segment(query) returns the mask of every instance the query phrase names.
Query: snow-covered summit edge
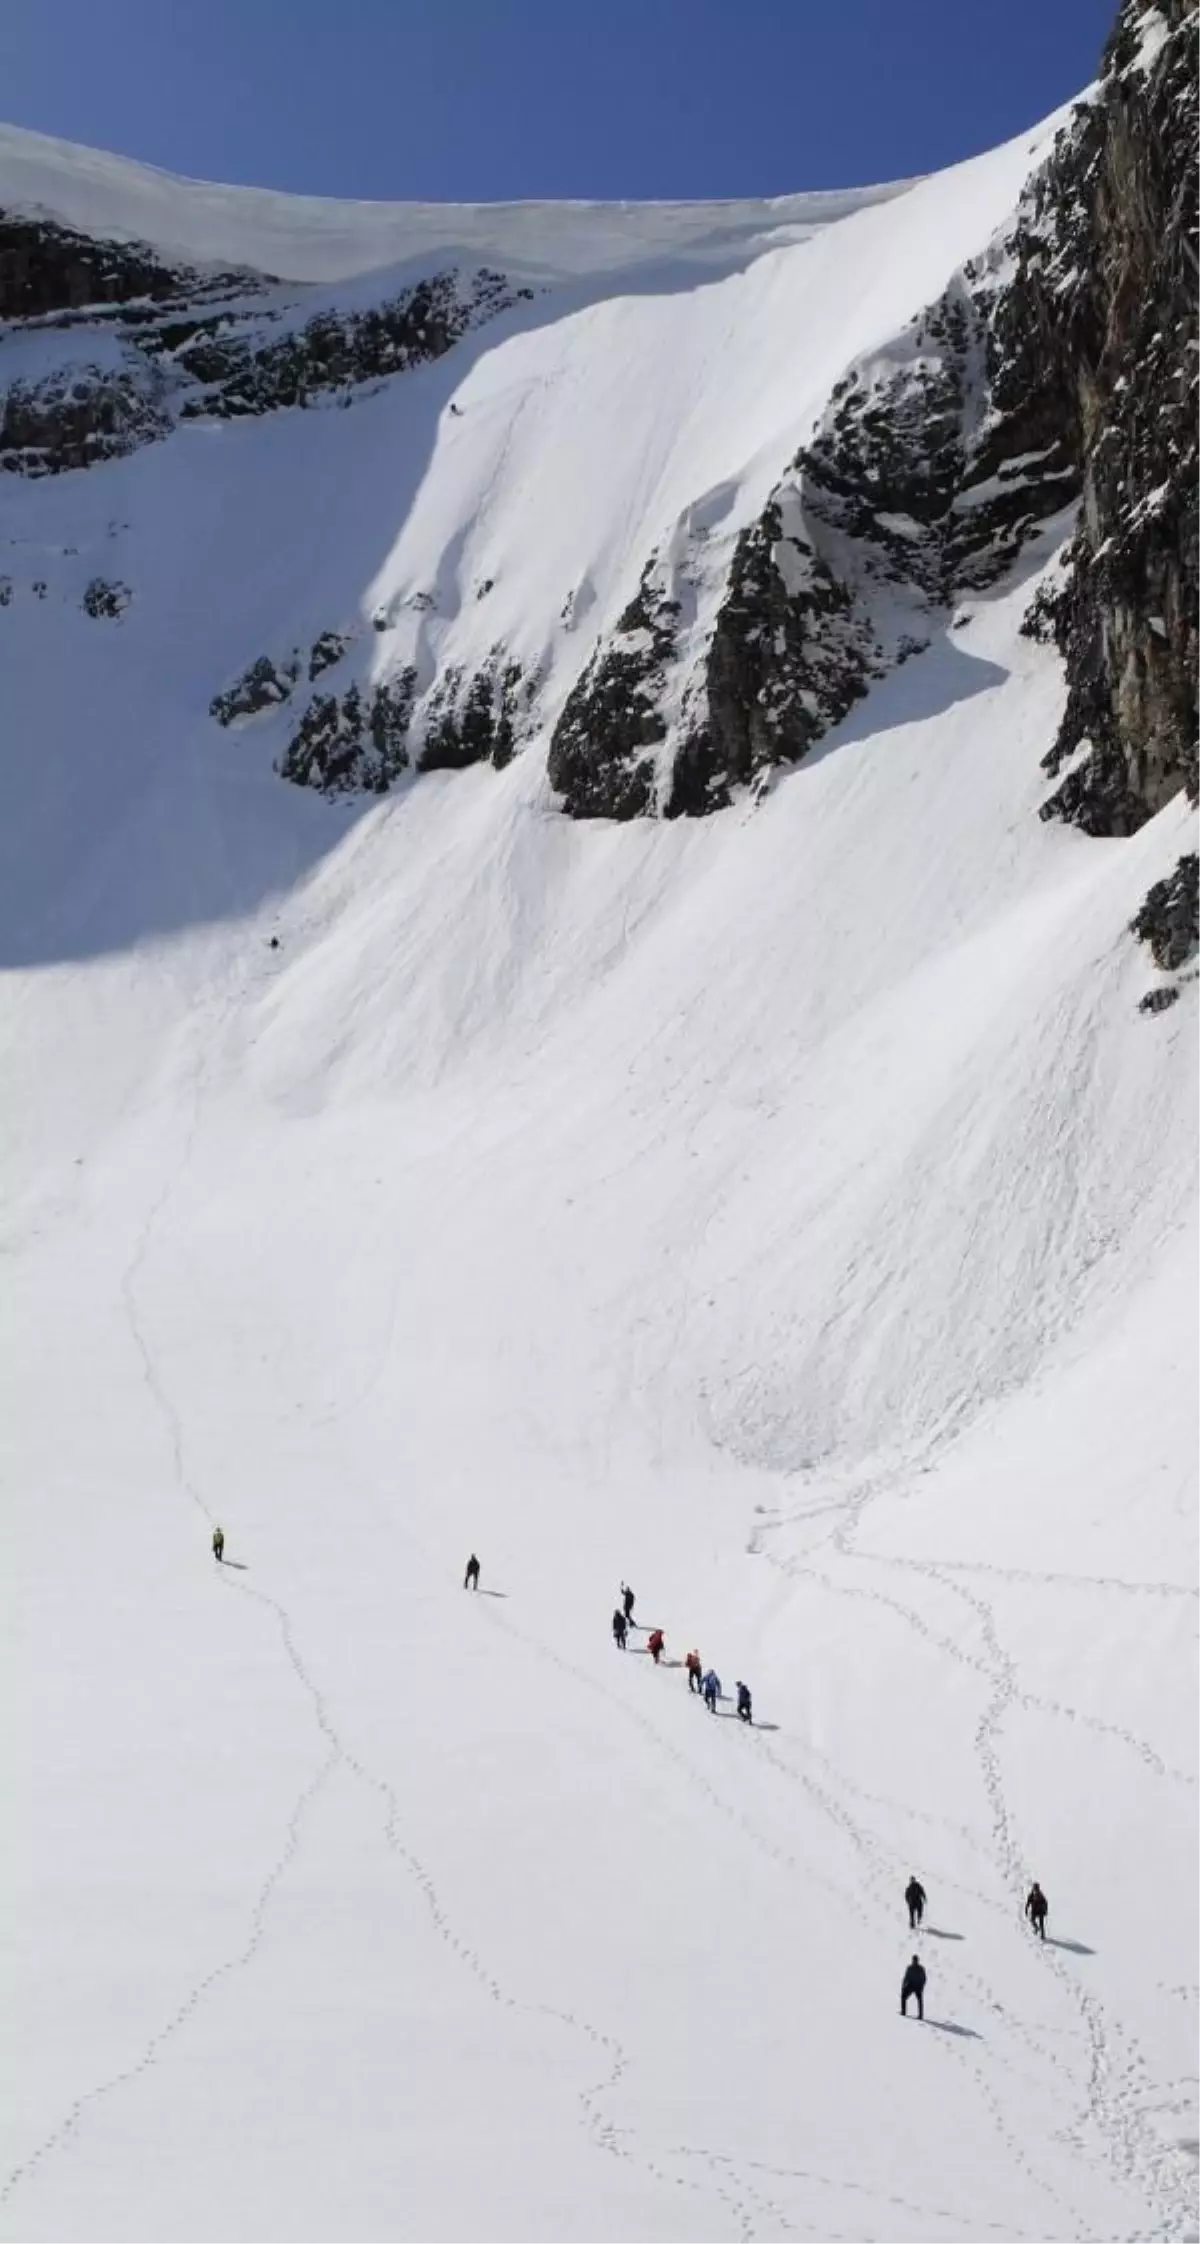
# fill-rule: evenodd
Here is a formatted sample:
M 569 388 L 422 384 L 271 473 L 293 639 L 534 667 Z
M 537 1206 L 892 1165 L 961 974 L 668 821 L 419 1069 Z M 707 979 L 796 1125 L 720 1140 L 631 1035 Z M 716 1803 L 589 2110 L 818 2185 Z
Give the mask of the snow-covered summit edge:
M 764 198 L 703 202 L 502 202 L 489 204 L 353 201 L 194 180 L 105 151 L 0 123 L 0 210 L 50 219 L 97 238 L 151 245 L 165 257 L 204 267 L 243 267 L 289 281 L 338 282 L 412 259 L 471 256 L 550 279 L 626 272 L 671 258 L 691 264 L 727 266 L 799 240 L 862 209 L 904 195 L 913 181 Z
M 953 629 L 956 610 L 1033 552 L 1071 541 L 1031 612 L 1029 630 L 1059 643 L 1071 688 L 1042 809 L 1097 834 L 1129 834 L 1196 779 L 1196 560 L 1191 149 L 1196 115 L 1195 6 L 1126 0 L 1089 95 L 1016 142 L 943 175 L 862 192 L 716 205 L 346 205 L 198 183 L 11 128 L 0 134 L 0 464 L 24 477 L 105 464 L 203 423 L 262 419 L 331 404 L 378 415 L 363 432 L 386 514 L 374 569 L 344 572 L 330 604 L 281 602 L 216 662 L 203 701 L 219 724 L 254 724 L 284 777 L 327 793 L 385 792 L 414 773 L 541 753 L 561 805 L 578 817 L 704 815 L 808 753 L 884 675 Z M 139 586 L 103 575 L 86 590 L 90 617 L 124 616 Z M 297 435 L 299 475 L 313 474 L 324 439 Z

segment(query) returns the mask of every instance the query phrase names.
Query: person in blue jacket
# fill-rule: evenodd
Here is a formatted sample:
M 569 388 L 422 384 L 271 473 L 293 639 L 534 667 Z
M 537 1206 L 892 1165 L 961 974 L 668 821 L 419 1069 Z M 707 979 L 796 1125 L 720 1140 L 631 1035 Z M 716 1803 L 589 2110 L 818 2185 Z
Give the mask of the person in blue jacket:
M 714 1670 L 710 1668 L 703 1679 L 703 1694 L 706 1705 L 711 1713 L 715 1713 L 718 1701 L 722 1695 L 720 1681 Z

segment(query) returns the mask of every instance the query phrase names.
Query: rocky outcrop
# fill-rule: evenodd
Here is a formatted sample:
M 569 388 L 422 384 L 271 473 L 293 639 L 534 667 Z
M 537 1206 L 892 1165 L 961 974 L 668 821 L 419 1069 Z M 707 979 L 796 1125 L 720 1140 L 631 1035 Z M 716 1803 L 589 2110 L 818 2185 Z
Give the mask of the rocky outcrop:
M 668 731 L 660 704 L 669 669 L 675 657 L 680 606 L 665 590 L 658 556 L 652 556 L 644 568 L 638 591 L 619 619 L 614 632 L 597 650 L 568 697 L 552 735 L 547 766 L 551 785 L 563 796 L 565 809 L 573 816 L 627 818 L 643 815 L 654 806 L 656 794 L 656 751 Z
M 433 273 L 373 307 L 345 309 L 330 301 L 305 314 L 314 292 L 247 272 L 207 272 L 168 263 L 147 245 L 96 240 L 51 222 L 0 212 L 0 322 L 10 323 L 3 341 L 37 345 L 31 373 L 28 348 L 0 353 L 0 467 L 30 476 L 87 466 L 163 437 L 181 419 L 246 417 L 345 394 L 439 358 L 473 328 L 534 293 L 489 268 Z
M 226 728 L 239 719 L 252 717 L 280 705 L 290 698 L 301 672 L 300 656 L 294 654 L 278 665 L 265 654 L 254 659 L 230 687 L 214 696 L 210 704 L 210 715 Z
M 228 292 L 236 276 L 201 272 L 183 265 L 171 265 L 145 243 L 116 241 L 86 235 L 48 219 L 0 209 L 0 321 L 25 321 L 56 312 L 201 301 L 208 295 Z
M 278 765 L 281 776 L 295 784 L 310 787 L 332 797 L 352 793 L 385 794 L 409 763 L 407 740 L 416 688 L 416 671 L 409 667 L 391 682 L 375 686 L 366 696 L 355 683 L 342 694 L 314 694 Z
M 796 460 L 808 512 L 860 550 L 862 577 L 914 590 L 932 607 L 946 606 L 964 591 L 996 581 L 1011 565 L 1028 538 L 1079 492 L 1078 470 L 1068 447 L 1038 421 L 1020 372 L 1001 342 L 1005 298 L 1000 283 L 1006 249 L 997 242 L 985 256 L 967 265 L 887 350 L 852 368 L 835 389 L 821 430 Z
M 350 634 L 328 629 L 320 633 L 310 649 L 307 662 L 307 674 L 310 681 L 314 681 L 317 677 L 340 662 L 350 644 Z
M 1196 956 L 1200 942 L 1200 858 L 1195 852 L 1182 856 L 1170 877 L 1153 884 L 1129 930 L 1148 946 L 1156 967 L 1165 972 L 1176 972 Z
M 657 563 L 650 563 L 641 596 L 593 658 L 565 709 L 551 754 L 551 778 L 575 814 L 632 816 L 657 807 L 669 816 L 702 814 L 728 805 L 734 791 L 774 765 L 801 759 L 886 670 L 922 651 L 951 601 L 1002 576 L 1027 541 L 1079 493 L 1080 473 L 1071 445 L 1030 402 L 1022 368 L 995 336 L 1005 251 L 1001 244 L 953 278 L 943 296 L 883 350 L 851 367 L 835 389 L 818 431 L 789 465 L 761 513 L 738 537 L 698 671 L 690 680 L 679 676 L 680 646 L 660 602 L 657 635 L 648 637 L 645 595 Z
M 303 676 L 311 682 L 341 661 L 351 643 L 352 633 L 328 629 L 321 632 L 306 654 L 297 648 L 279 662 L 265 654 L 256 657 L 228 688 L 214 696 L 209 706 L 209 714 L 224 727 L 281 706 L 291 698 Z
M 504 658 L 503 649 L 494 649 L 487 663 L 465 684 L 461 667 L 452 665 L 439 678 L 427 708 L 425 736 L 417 764 L 421 772 L 462 769 L 484 761 L 501 770 L 513 759 L 519 718 L 532 696 L 532 682 L 525 681 L 520 664 Z
M 773 498 L 758 521 L 740 534 L 710 643 L 699 705 L 704 715 L 685 728 L 674 761 L 666 814 L 694 816 L 728 804 L 733 786 L 745 784 L 770 765 L 799 759 L 826 728 L 846 714 L 881 665 L 877 638 L 852 589 L 839 578 L 817 550 L 805 523 L 798 478 Z
M 265 341 L 231 332 L 202 333 L 182 343 L 173 354 L 175 366 L 198 385 L 198 393 L 184 398 L 180 408 L 182 418 L 242 417 L 292 406 L 306 406 L 324 394 L 375 382 L 445 355 L 468 330 L 534 293 L 529 288 L 511 288 L 503 275 L 484 268 L 466 280 L 452 272 L 435 274 L 394 298 L 359 313 L 324 309 L 284 336 Z
M 129 587 L 119 581 L 111 581 L 98 576 L 91 579 L 84 591 L 82 603 L 85 613 L 96 619 L 119 619 L 131 602 L 132 593 Z
M 161 377 L 132 351 L 125 351 L 114 361 L 74 361 L 34 379 L 17 379 L 0 392 L 0 468 L 30 477 L 88 466 L 123 455 L 166 434 L 172 424 Z
M 1077 110 L 1024 197 L 1015 228 L 954 277 L 943 296 L 888 347 L 847 370 L 817 433 L 786 470 L 760 517 L 739 535 L 699 669 L 692 677 L 669 610 L 649 605 L 645 590 L 594 654 L 563 711 L 551 750 L 550 775 L 574 815 L 701 814 L 729 803 L 733 790 L 776 763 L 801 758 L 883 670 L 921 650 L 948 604 L 1008 572 L 1027 540 L 1083 500 L 1066 569 L 1031 607 L 1026 629 L 1061 646 L 1070 686 L 1066 715 L 1046 768 L 1065 775 L 1042 815 L 1068 817 L 1094 833 L 1129 834 L 1185 784 L 1195 793 L 1197 484 L 1194 391 L 1196 42 L 1193 0 L 1125 1 L 1095 100 Z
M 391 680 L 366 689 L 354 681 L 341 692 L 311 692 L 275 767 L 286 780 L 333 797 L 350 793 L 384 794 L 410 763 L 408 737 L 415 701 L 417 672 L 410 666 Z M 255 658 L 232 684 L 213 698 L 209 714 L 225 728 L 277 711 L 343 660 L 352 643 L 352 631 L 322 630 L 306 653 L 298 647 L 279 660 L 264 653 Z
M 1182 789 L 1196 793 L 1197 617 L 1196 267 L 1195 263 L 1197 78 L 1196 13 L 1192 0 L 1160 0 L 1156 8 L 1126 0 L 1107 51 L 1098 96 L 1065 133 L 1035 187 L 1018 241 L 1011 302 L 1045 365 L 1042 386 L 1061 395 L 1081 458 L 1083 501 L 1069 571 L 1053 620 L 1070 687 L 1066 712 L 1045 767 L 1054 775 L 1075 759 L 1042 811 L 1098 835 L 1130 834 Z

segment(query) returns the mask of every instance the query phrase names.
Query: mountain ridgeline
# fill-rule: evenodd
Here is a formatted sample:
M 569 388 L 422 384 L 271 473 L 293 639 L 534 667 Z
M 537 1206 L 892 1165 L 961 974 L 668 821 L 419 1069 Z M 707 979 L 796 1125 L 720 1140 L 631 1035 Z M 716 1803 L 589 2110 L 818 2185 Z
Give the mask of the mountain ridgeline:
M 1063 550 L 1030 605 L 1026 630 L 1060 649 L 1069 690 L 1058 736 L 1045 744 L 1042 814 L 1097 836 L 1129 836 L 1184 789 L 1195 799 L 1197 702 L 1196 179 L 1197 74 L 1194 0 L 1124 0 L 1094 88 L 1034 167 L 1012 218 L 885 347 L 846 363 L 806 441 L 778 464 L 764 504 L 717 539 L 701 492 L 649 549 L 625 555 L 635 591 L 590 630 L 574 587 L 548 625 L 572 651 L 556 668 L 512 646 L 501 627 L 470 663 L 441 653 L 435 631 L 393 648 L 395 606 L 352 621 L 331 615 L 312 644 L 247 645 L 242 673 L 211 679 L 211 718 L 220 725 L 277 724 L 280 776 L 331 795 L 382 794 L 417 772 L 507 762 L 540 743 L 560 808 L 574 818 L 694 817 L 718 812 L 806 754 L 889 670 L 919 657 L 975 594 L 1000 582 L 1036 537 Z M 28 480 L 94 469 L 199 424 L 346 406 L 451 355 L 502 315 L 554 317 L 553 290 L 486 264 L 454 260 L 344 301 L 254 269 L 186 263 L 142 242 L 94 237 L 44 211 L 0 210 L 0 468 Z M 119 624 L 138 586 L 96 578 L 87 587 L 88 616 Z M 0 601 L 15 621 L 19 586 L 2 578 Z M 408 599 L 407 610 L 437 611 L 434 590 Z M 1185 859 L 1179 895 L 1196 896 Z
M 1044 768 L 1059 781 L 1041 809 L 1097 835 L 1129 835 L 1184 787 L 1195 799 L 1197 706 L 1196 184 L 1197 60 L 1194 6 L 1167 0 L 1157 11 L 1126 5 L 1108 46 L 1097 96 L 1077 109 L 1027 190 L 1014 230 L 961 272 L 897 344 L 892 365 L 851 368 L 834 391 L 820 431 L 786 468 L 761 517 L 742 531 L 699 675 L 683 695 L 665 780 L 654 749 L 669 736 L 668 695 L 678 608 L 650 556 L 638 597 L 582 674 L 553 732 L 549 774 L 575 815 L 693 814 L 723 807 L 767 766 L 800 758 L 888 666 L 922 650 L 937 612 L 1003 576 L 1029 538 L 1067 508 L 1077 513 L 1060 586 L 1037 605 L 1027 628 L 1056 640 L 1066 663 L 1069 703 Z

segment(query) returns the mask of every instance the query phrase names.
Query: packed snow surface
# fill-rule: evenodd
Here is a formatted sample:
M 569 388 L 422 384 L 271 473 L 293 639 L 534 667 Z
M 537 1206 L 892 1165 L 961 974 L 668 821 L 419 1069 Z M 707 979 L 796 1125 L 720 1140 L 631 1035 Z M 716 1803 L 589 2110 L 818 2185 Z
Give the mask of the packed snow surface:
M 1180 807 L 1111 845 L 1037 821 L 1061 671 L 1017 626 L 1050 546 L 872 694 L 762 801 L 695 824 L 573 825 L 554 804 L 538 739 L 507 770 L 424 777 L 381 804 L 326 805 L 273 775 L 277 719 L 223 734 L 206 703 L 251 656 L 434 590 L 395 659 L 516 643 L 560 698 L 654 538 L 696 506 L 715 533 L 749 517 L 851 356 L 886 340 L 1004 220 L 1031 143 L 833 218 L 733 273 L 499 321 L 447 360 L 341 412 L 188 429 L 117 464 L 4 491 L 2 944 L 6 1786 L 4 2236 L 46 2238 L 1185 2238 L 1195 2230 L 1194 986 L 1161 1018 L 1136 1011 L 1155 976 L 1126 923 L 1187 836 Z M 158 192 L 165 238 L 194 255 L 346 276 L 412 251 L 383 217 L 190 185 L 11 132 L 31 201 L 136 234 Z M 83 615 L 79 593 L 98 570 L 134 592 L 119 623 Z M 724 1681 L 716 1718 L 689 1695 L 680 1661 L 693 1644 Z M 899 2017 L 900 1974 L 915 1946 L 929 1969 L 925 2023 Z M 608 1624 L 624 1579 L 641 1625 L 621 1654 Z M 901 1893 L 914 1870 L 929 1890 L 927 1924 L 910 1936 Z M 1021 1917 L 1033 1876 L 1051 1903 L 1044 1946 Z M 754 1728 L 730 1718 L 737 1679 L 754 1690 Z

